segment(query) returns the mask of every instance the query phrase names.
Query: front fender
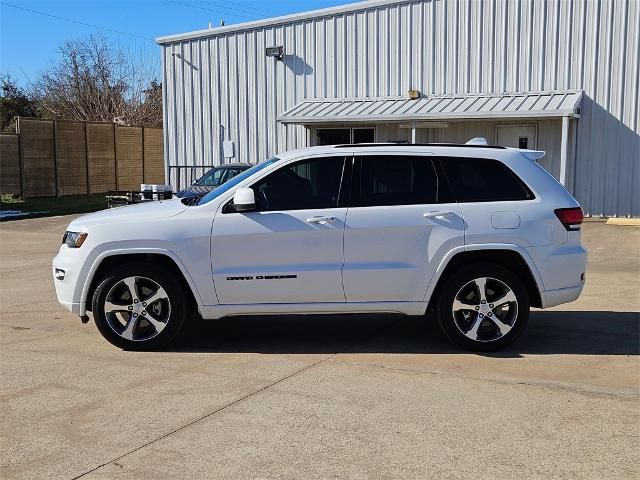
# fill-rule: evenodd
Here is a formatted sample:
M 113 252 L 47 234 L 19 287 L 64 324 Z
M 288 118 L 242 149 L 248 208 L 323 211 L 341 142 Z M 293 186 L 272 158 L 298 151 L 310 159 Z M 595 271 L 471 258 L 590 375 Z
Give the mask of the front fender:
M 76 291 L 80 298 L 80 315 L 86 315 L 86 303 L 88 299 L 88 295 L 95 275 L 100 265 L 106 258 L 120 255 L 135 254 L 158 254 L 166 256 L 172 259 L 179 269 L 186 280 L 200 309 L 203 304 L 202 298 L 195 282 L 184 264 L 176 253 L 168 248 L 160 247 L 143 247 L 121 248 L 109 249 L 108 247 L 100 252 L 96 251 L 97 255 L 90 255 L 93 261 L 86 262 L 80 274 L 81 278 L 86 278 L 85 282 L 78 282 L 77 287 L 80 292 Z M 78 298 L 75 294 L 73 298 Z

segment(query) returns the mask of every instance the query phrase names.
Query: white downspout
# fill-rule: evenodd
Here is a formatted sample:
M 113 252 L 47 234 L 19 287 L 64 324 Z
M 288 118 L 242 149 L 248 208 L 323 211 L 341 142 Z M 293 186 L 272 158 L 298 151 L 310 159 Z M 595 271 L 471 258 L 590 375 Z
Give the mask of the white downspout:
M 414 144 L 416 143 L 416 122 L 417 121 L 413 120 L 411 126 L 411 143 Z
M 560 169 L 559 182 L 567 189 L 568 169 L 568 156 L 569 134 L 569 116 L 562 116 L 562 127 L 561 146 Z

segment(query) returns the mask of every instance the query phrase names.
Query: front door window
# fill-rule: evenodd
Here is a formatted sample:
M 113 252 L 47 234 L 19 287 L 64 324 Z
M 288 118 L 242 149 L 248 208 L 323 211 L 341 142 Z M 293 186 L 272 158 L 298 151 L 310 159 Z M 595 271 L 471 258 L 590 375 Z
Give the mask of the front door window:
M 284 166 L 253 185 L 259 211 L 315 209 L 333 208 L 337 207 L 340 184 L 344 162 L 344 157 L 331 157 L 327 158 L 312 158 Z

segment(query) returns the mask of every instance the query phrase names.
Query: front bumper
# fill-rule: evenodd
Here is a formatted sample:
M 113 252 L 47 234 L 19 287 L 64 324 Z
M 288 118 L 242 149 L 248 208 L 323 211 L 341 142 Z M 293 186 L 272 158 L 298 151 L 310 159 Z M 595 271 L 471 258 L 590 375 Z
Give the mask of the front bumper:
M 57 298 L 59 303 L 71 312 L 77 315 L 83 315 L 85 310 L 80 308 L 80 303 L 79 299 L 74 299 L 74 293 L 76 280 L 76 276 L 73 270 L 62 264 L 58 261 L 56 261 L 57 257 L 56 257 L 52 268 L 53 280 Z M 56 270 L 62 270 L 65 274 L 64 281 L 56 277 Z
M 87 253 L 92 249 L 88 248 L 83 251 L 84 246 L 77 249 L 72 249 L 63 244 L 58 253 L 54 258 L 52 262 L 52 273 L 54 285 L 58 302 L 69 311 L 77 315 L 82 316 L 86 314 L 85 302 L 82 301 L 82 296 L 84 285 L 82 270 L 87 258 Z M 60 272 L 55 271 L 64 271 L 64 279 L 60 279 Z

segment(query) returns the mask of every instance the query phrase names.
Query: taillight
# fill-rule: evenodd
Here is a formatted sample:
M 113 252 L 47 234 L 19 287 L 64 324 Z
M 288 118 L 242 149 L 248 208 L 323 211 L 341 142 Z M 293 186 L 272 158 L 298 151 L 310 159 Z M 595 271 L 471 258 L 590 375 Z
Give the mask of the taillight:
M 555 212 L 556 215 L 565 228 L 569 231 L 575 231 L 580 230 L 580 226 L 583 222 L 584 216 L 582 209 L 579 207 L 572 208 L 568 208 L 556 209 Z

